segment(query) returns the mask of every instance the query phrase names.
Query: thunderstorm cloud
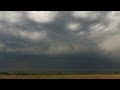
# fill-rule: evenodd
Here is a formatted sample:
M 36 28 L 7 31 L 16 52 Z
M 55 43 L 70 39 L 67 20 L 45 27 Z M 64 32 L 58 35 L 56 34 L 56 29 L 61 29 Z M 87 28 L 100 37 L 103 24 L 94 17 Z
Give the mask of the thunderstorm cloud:
M 100 70 L 119 70 L 120 68 L 120 54 L 119 56 L 120 50 L 120 12 L 118 11 L 0 11 L 0 66 L 1 70 L 25 70 L 52 71 L 69 71 Z

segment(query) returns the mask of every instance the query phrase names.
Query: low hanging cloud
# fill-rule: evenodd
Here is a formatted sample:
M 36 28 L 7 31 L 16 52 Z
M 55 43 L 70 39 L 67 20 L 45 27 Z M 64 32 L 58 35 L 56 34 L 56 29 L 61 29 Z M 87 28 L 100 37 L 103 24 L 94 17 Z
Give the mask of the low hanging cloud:
M 0 44 L 0 48 L 2 52 L 15 52 L 13 53 L 19 52 L 24 53 L 39 54 L 56 55 L 75 53 L 82 53 L 94 51 L 98 53 L 102 53 L 103 51 L 106 55 L 109 52 L 114 53 L 119 51 L 119 45 L 120 39 L 119 41 L 120 34 L 120 30 L 119 32 L 120 26 L 120 12 L 118 11 L 66 11 L 1 11 L 0 14 L 0 39 L 1 43 Z

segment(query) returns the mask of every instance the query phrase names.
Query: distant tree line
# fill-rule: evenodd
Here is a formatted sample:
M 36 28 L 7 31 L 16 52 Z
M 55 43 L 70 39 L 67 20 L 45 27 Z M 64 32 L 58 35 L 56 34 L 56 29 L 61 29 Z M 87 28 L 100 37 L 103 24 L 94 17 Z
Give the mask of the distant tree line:
M 69 74 L 120 74 L 120 72 L 99 72 L 101 73 L 95 72 L 88 72 L 74 73 L 67 73 L 63 72 L 53 73 L 34 73 L 20 72 L 0 72 L 0 75 L 52 75 L 52 74 L 56 75 Z

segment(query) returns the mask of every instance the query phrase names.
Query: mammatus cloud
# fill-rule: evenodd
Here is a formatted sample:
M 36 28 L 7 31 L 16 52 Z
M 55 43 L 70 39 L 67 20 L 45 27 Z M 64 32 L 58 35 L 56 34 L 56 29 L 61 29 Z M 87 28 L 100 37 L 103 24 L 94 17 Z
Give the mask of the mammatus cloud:
M 76 31 L 80 29 L 80 23 L 74 22 L 70 22 L 68 23 L 67 23 L 66 27 L 69 29 L 67 30 Z
M 14 11 L 6 11 L 8 12 L 4 11 L 1 11 L 0 14 L 0 20 L 1 22 L 4 21 L 11 23 L 16 23 L 17 22 L 18 23 L 22 18 L 22 12 L 17 12 L 17 13 Z
M 35 41 L 39 41 L 37 40 L 41 41 L 39 40 L 46 38 L 47 34 L 44 30 L 42 31 L 38 31 L 40 32 L 34 31 L 20 31 L 14 35 L 17 36 L 15 37 L 19 36 L 24 39 L 26 39 L 34 42 Z
M 84 19 L 93 20 L 97 19 L 100 15 L 100 12 L 88 11 L 74 11 L 73 13 L 73 17 L 76 18 Z
M 110 52 L 113 54 L 119 51 L 120 33 L 119 28 L 120 30 L 120 12 L 116 11 L 108 11 L 104 12 L 100 11 L 63 11 L 65 12 L 59 11 L 1 11 L 0 14 L 0 41 L 1 41 L 0 45 L 0 49 L 4 52 L 15 52 L 39 54 L 56 55 L 75 53 L 81 53 L 95 51 L 107 54 Z
M 61 71 L 74 71 L 78 72 L 83 70 L 84 71 L 91 71 L 98 70 L 96 71 L 114 70 L 119 71 L 120 65 L 120 54 L 119 56 L 120 50 L 119 48 L 120 44 L 120 12 L 118 11 L 0 11 L 0 71 L 3 70 L 15 70 L 15 71 L 19 70 L 24 71 L 24 70 L 43 71 Z
M 48 23 L 54 21 L 55 18 L 58 12 L 53 11 L 55 12 L 47 11 L 39 11 L 41 12 L 37 11 L 30 11 L 26 12 L 28 13 L 28 18 L 36 22 L 41 23 Z

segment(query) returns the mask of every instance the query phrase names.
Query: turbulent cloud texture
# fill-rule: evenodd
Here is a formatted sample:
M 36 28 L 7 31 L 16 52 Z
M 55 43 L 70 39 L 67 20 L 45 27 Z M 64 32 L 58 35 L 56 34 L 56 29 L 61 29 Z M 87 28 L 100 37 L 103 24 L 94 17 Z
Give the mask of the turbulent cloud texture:
M 95 63 L 95 62 L 99 63 L 104 62 L 113 62 L 111 61 L 119 62 L 120 56 L 119 57 L 120 48 L 119 50 L 120 42 L 120 12 L 118 11 L 0 11 L 0 53 L 3 53 L 8 55 L 13 54 L 23 54 L 43 56 L 45 55 L 50 56 L 48 59 L 51 57 L 57 57 L 61 56 L 65 58 L 61 58 L 65 64 L 65 62 L 66 57 L 72 56 L 75 58 L 72 59 L 80 58 L 79 59 L 78 61 L 73 60 L 73 62 L 81 62 L 81 66 L 83 61 L 84 62 L 88 62 L 91 56 L 91 60 L 92 59 L 96 59 L 92 61 L 91 62 Z M 97 61 L 98 57 L 105 57 L 100 60 Z M 68 64 L 66 63 L 65 65 L 71 65 L 72 68 L 72 64 L 73 63 L 69 64 L 71 60 Z M 87 65 L 92 64 L 89 62 L 89 64 L 84 64 L 82 65 Z M 94 66 L 98 65 L 99 68 L 99 64 L 94 64 Z M 75 65 L 79 66 L 79 64 L 74 64 L 73 66 Z M 80 57 L 76 57 L 73 56 L 77 55 Z M 0 56 L 2 58 L 4 58 L 4 54 L 3 56 Z M 81 55 L 84 56 L 85 54 L 85 57 L 81 57 Z M 96 57 L 94 58 L 93 58 L 92 55 Z M 88 57 L 87 59 L 85 58 Z

